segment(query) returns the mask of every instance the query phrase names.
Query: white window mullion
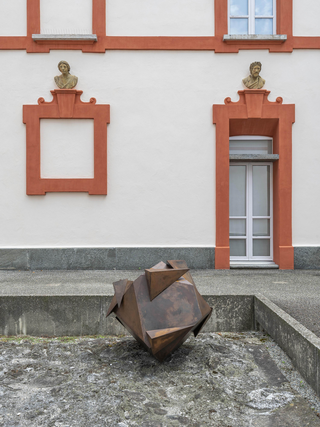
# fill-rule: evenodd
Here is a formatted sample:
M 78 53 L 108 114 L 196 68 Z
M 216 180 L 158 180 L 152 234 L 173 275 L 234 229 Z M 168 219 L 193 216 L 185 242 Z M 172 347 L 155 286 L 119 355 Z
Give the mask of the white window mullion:
M 273 165 L 271 162 L 270 167 L 270 256 L 273 261 Z M 275 15 L 275 8 L 274 10 L 274 17 Z
M 249 223 L 248 218 L 250 207 L 249 187 L 250 168 L 250 164 L 247 163 L 246 166 L 246 259 L 249 260 L 250 243 L 249 234 L 249 227 L 250 227 Z M 249 18 L 250 16 L 250 8 L 249 10 Z M 248 33 L 249 31 L 249 23 L 248 25 Z
M 255 0 L 248 0 L 249 2 L 248 6 L 249 10 L 249 15 L 248 30 L 248 34 L 251 35 L 255 34 Z
M 252 241 L 252 225 L 253 227 L 252 220 L 252 212 L 253 208 L 252 195 L 252 164 L 248 164 L 248 176 L 247 180 L 248 184 L 247 189 L 247 198 L 248 200 L 247 207 L 248 205 L 247 218 L 248 229 L 247 234 L 247 245 L 248 249 L 247 256 L 248 254 L 248 259 L 252 259 L 253 250 Z

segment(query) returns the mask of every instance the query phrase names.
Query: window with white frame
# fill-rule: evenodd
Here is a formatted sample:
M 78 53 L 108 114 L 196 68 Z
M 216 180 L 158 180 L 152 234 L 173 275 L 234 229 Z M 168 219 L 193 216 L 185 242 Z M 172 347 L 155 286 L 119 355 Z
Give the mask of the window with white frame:
M 231 160 L 229 170 L 229 229 L 230 261 L 235 263 L 272 262 L 273 258 L 273 198 L 272 194 L 273 190 L 273 166 L 271 162 L 232 162 Z M 229 143 L 229 148 L 230 154 L 260 154 L 265 155 L 272 154 L 272 149 L 273 142 L 270 137 L 258 136 L 235 136 L 230 138 Z
M 276 11 L 276 0 L 229 0 L 229 35 L 271 35 L 276 34 L 276 19 L 275 15 Z

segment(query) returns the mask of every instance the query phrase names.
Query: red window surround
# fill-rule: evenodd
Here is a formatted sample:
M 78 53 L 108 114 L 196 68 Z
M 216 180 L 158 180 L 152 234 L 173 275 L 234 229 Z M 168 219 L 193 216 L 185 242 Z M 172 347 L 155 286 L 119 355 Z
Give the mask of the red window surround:
M 87 192 L 91 195 L 107 195 L 107 125 L 110 121 L 110 105 L 96 105 L 96 98 L 91 98 L 89 103 L 82 102 L 80 97 L 83 92 L 73 89 L 67 89 L 65 90 L 57 89 L 52 91 L 53 99 L 51 102 L 45 102 L 43 98 L 38 98 L 38 105 L 23 105 L 23 121 L 26 125 L 26 157 L 27 161 L 26 168 L 27 190 L 27 195 L 44 195 L 48 192 Z M 86 179 L 51 179 L 41 178 L 40 137 L 40 119 L 61 119 L 94 119 L 94 178 Z
M 279 155 L 279 160 L 273 163 L 273 211 L 274 223 L 273 227 L 274 247 L 274 260 L 280 269 L 294 269 L 294 250 L 292 244 L 292 124 L 295 120 L 295 105 L 291 104 L 285 105 L 280 97 L 274 103 L 268 100 L 269 91 L 265 90 L 246 90 L 238 91 L 240 98 L 238 102 L 232 102 L 230 98 L 226 98 L 223 105 L 213 105 L 213 122 L 216 126 L 216 236 L 215 269 L 230 269 L 229 224 L 229 136 L 254 135 L 268 136 L 273 138 L 273 152 Z
M 258 40 L 223 42 L 223 36 L 228 33 L 228 0 L 213 0 L 215 4 L 215 36 L 198 36 L 153 37 L 144 36 L 140 37 L 120 36 L 106 36 L 106 0 L 92 0 L 93 19 L 92 26 L 92 32 L 97 35 L 98 41 L 94 42 L 64 41 L 36 42 L 32 39 L 32 34 L 40 34 L 40 0 L 27 0 L 27 37 L 5 36 L 0 36 L 0 50 L 25 50 L 30 53 L 35 52 L 48 52 L 52 50 L 82 50 L 83 52 L 102 53 L 106 50 L 208 50 L 220 53 L 228 53 L 237 52 L 241 49 L 251 50 L 267 49 L 271 52 L 290 52 L 294 49 L 320 49 L 320 36 L 310 37 L 292 36 L 292 17 L 293 9 L 292 4 L 293 0 L 277 0 L 277 34 L 287 35 L 286 42 L 268 41 L 262 42 Z
M 81 50 L 84 52 L 105 52 L 106 24 L 106 0 L 92 0 L 92 33 L 97 35 L 98 41 L 89 43 L 81 41 L 63 41 L 35 42 L 32 38 L 32 34 L 40 34 L 40 4 L 41 0 L 27 0 L 27 37 L 17 37 L 13 36 L 9 37 L 0 37 L 0 50 L 3 49 L 7 50 L 11 49 L 16 50 L 21 50 L 25 49 L 29 53 L 46 53 L 52 50 Z
M 287 41 L 280 43 L 277 41 L 266 41 L 262 42 L 257 40 L 224 42 L 222 37 L 228 33 L 228 0 L 215 0 L 215 26 L 216 46 L 215 51 L 223 53 L 232 52 L 238 52 L 240 48 L 248 50 L 253 49 L 269 49 L 270 52 L 292 52 L 293 49 L 292 24 L 293 9 L 292 0 L 277 0 L 276 21 L 277 34 L 287 35 Z

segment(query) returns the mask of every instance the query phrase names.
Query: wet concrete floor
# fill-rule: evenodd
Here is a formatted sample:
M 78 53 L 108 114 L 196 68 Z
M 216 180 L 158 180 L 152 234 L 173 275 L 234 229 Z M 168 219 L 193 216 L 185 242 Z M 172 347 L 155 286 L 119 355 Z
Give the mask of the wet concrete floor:
M 22 339 L 1 337 L 0 342 L 0 427 L 20 426 L 103 427 L 160 427 L 179 426 L 202 427 L 208 426 L 219 427 L 313 427 L 320 426 L 320 419 L 315 408 L 311 408 L 315 401 L 320 409 L 320 400 L 309 402 L 301 397 L 277 365 L 286 362 L 272 358 L 268 349 L 272 340 L 260 332 L 232 334 L 200 334 L 197 339 L 191 338 L 162 364 L 153 359 L 132 337 L 66 338 L 44 339 L 27 337 Z

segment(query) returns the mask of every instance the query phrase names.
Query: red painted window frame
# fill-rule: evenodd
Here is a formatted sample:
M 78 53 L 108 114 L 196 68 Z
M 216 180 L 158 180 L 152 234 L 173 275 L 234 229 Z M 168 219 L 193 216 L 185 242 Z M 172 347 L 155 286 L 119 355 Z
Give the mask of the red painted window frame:
M 53 99 L 51 102 L 47 102 L 42 98 L 38 98 L 38 105 L 23 105 L 23 121 L 26 125 L 26 169 L 27 195 L 44 195 L 48 192 L 87 192 L 91 195 L 107 195 L 107 124 L 110 123 L 110 105 L 96 105 L 96 98 L 91 98 L 89 103 L 82 102 L 80 98 L 82 91 L 71 89 L 57 89 L 52 91 Z M 60 119 L 94 119 L 94 178 L 56 179 L 41 178 L 40 135 L 40 119 Z
M 270 91 L 264 90 L 246 90 L 237 91 L 240 97 L 239 102 L 232 102 L 230 98 L 226 98 L 223 105 L 213 105 L 213 122 L 216 126 L 216 234 L 215 269 L 230 269 L 229 222 L 229 136 L 250 135 L 268 136 L 273 138 L 273 154 L 279 154 L 279 159 L 273 163 L 273 238 L 274 260 L 280 269 L 294 269 L 294 249 L 292 245 L 292 125 L 295 120 L 295 104 L 284 104 L 281 97 L 277 98 L 276 102 L 269 102 L 268 97 Z
M 292 19 L 293 7 L 292 0 L 277 0 L 276 21 L 276 27 L 277 29 L 276 34 L 282 34 L 287 36 L 287 40 L 279 44 L 279 42 L 267 40 L 262 42 L 258 40 L 249 40 L 247 41 L 239 40 L 228 42 L 223 41 L 223 36 L 228 34 L 228 0 L 215 0 L 215 25 L 216 47 L 215 51 L 218 53 L 228 53 L 237 52 L 241 49 L 251 50 L 254 49 L 269 49 L 270 52 L 292 52 L 293 48 L 293 41 L 292 30 L 293 26 Z

